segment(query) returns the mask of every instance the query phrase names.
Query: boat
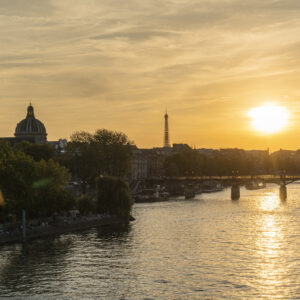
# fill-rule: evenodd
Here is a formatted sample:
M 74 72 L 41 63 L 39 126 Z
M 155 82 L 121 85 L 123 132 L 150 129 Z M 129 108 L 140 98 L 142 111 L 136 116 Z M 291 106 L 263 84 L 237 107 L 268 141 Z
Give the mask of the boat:
M 222 191 L 224 188 L 221 183 L 214 181 L 206 181 L 208 182 L 204 182 L 202 188 L 202 193 L 210 193 Z
M 250 190 L 254 190 L 261 189 L 266 187 L 266 183 L 263 181 L 252 181 L 248 182 L 245 186 L 246 189 Z
M 162 190 L 158 187 L 154 189 L 144 189 L 139 193 L 134 196 L 134 202 L 137 203 L 153 202 L 164 201 L 168 200 L 170 194 L 164 190 Z
M 184 191 L 185 199 L 191 199 L 195 197 L 195 191 L 193 186 L 191 185 L 189 185 L 185 187 Z
M 160 201 L 159 194 L 155 189 L 144 189 L 139 193 L 135 195 L 135 201 L 133 202 L 137 203 L 152 202 Z
M 201 194 L 203 192 L 202 189 L 201 185 L 195 185 L 194 188 L 195 195 Z

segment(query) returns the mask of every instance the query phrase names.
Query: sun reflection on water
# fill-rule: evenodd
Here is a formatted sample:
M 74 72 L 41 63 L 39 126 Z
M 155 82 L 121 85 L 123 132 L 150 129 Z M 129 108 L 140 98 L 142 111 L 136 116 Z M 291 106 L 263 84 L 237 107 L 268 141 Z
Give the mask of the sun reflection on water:
M 261 286 L 262 296 L 274 297 L 278 296 L 279 290 L 286 280 L 286 276 L 288 272 L 288 268 L 285 261 L 285 256 L 286 238 L 284 233 L 285 231 L 285 224 L 281 213 L 281 208 L 283 208 L 280 201 L 279 196 L 275 191 L 265 193 L 265 194 L 260 197 L 258 202 L 260 213 L 257 217 L 257 234 L 256 239 L 257 265 L 257 269 L 259 284 Z
M 280 201 L 278 193 L 277 193 L 274 191 L 270 192 L 268 192 L 263 195 L 260 200 L 260 210 L 262 211 L 266 211 L 270 212 L 276 210 L 280 205 Z

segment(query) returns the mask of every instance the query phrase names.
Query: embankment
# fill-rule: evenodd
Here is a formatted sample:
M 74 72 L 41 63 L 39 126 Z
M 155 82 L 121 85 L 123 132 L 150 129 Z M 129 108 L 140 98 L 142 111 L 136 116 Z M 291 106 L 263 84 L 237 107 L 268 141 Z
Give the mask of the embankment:
M 97 215 L 95 216 L 84 217 L 80 217 L 73 219 L 67 218 L 61 222 L 57 223 L 49 224 L 45 224 L 42 226 L 33 226 L 35 227 L 28 226 L 26 229 L 26 240 L 45 237 L 57 234 L 78 231 L 100 226 L 119 224 L 121 223 L 118 218 L 105 215 Z M 5 231 L 0 234 L 0 245 L 8 243 L 22 242 L 22 229 L 18 229 L 13 231 Z

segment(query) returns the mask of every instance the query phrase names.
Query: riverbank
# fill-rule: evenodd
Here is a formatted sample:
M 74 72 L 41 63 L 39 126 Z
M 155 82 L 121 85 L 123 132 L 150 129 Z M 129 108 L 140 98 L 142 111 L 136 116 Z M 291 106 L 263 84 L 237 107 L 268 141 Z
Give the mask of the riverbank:
M 66 218 L 60 222 L 56 223 L 48 224 L 44 223 L 40 226 L 28 226 L 26 229 L 26 240 L 45 237 L 53 235 L 60 234 L 88 229 L 94 227 L 109 225 L 114 225 L 122 223 L 118 218 L 107 215 L 94 215 L 94 216 L 70 218 Z M 11 243 L 15 243 L 22 242 L 22 229 L 18 228 L 17 230 L 11 231 L 3 231 L 0 235 L 0 245 Z

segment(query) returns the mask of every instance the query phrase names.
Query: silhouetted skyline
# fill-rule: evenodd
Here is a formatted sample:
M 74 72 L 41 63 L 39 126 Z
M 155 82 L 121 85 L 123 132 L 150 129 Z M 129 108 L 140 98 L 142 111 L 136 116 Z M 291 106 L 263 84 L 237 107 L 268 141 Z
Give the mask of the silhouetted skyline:
M 0 7 L 1 23 L 0 48 L 1 66 L 1 103 L 0 136 L 13 135 L 15 123 L 23 117 L 25 107 L 31 99 L 49 131 L 49 139 L 67 138 L 76 130 L 86 130 L 92 132 L 98 128 L 116 129 L 124 132 L 140 147 L 160 146 L 164 122 L 162 116 L 166 106 L 172 118 L 172 142 L 211 148 L 230 147 L 265 149 L 269 147 L 274 150 L 281 148 L 298 149 L 300 136 L 298 79 L 300 66 L 298 44 L 300 25 L 299 16 L 300 4 L 295 1 L 269 1 L 247 0 L 242 2 L 237 0 L 221 1 L 168 1 L 159 5 L 153 0 L 145 2 L 131 0 L 125 1 L 63 0 L 27 1 L 3 0 Z M 251 126 L 247 111 L 257 106 L 270 102 L 286 107 L 291 114 L 289 125 L 284 131 L 273 135 L 264 135 L 256 133 Z

